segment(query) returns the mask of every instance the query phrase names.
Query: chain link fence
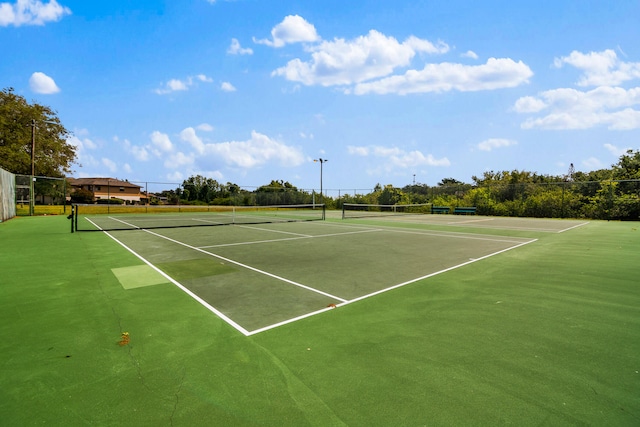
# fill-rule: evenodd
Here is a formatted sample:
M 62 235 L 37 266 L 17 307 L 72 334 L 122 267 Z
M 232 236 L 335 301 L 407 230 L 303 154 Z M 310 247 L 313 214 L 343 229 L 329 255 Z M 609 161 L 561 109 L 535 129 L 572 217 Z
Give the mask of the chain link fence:
M 71 188 L 69 187 L 65 178 L 61 178 L 38 176 L 31 177 L 30 175 L 21 175 L 17 174 L 15 177 L 15 204 L 16 214 L 22 216 L 27 215 L 64 214 L 70 212 L 69 202 L 67 200 Z
M 316 189 L 300 189 L 285 183 L 279 186 L 241 186 L 229 183 L 222 184 L 212 180 L 195 184 L 186 182 L 180 183 L 102 179 L 103 185 L 92 186 L 85 201 L 77 200 L 79 190 L 63 178 L 36 177 L 31 187 L 29 175 L 15 175 L 15 182 L 11 191 L 11 178 L 2 178 L 10 184 L 3 184 L 3 198 L 8 194 L 15 194 L 14 214 L 29 215 L 32 200 L 35 214 L 61 214 L 69 212 L 69 203 L 97 203 L 156 205 L 206 205 L 257 206 L 305 204 L 326 204 L 328 209 L 341 209 L 343 203 L 387 204 L 430 203 L 436 206 L 463 207 L 476 207 L 478 215 L 528 217 L 573 218 L 640 220 L 640 180 L 596 181 L 583 182 L 575 181 L 544 183 L 495 183 L 479 186 L 464 184 L 434 186 L 418 185 L 395 188 L 388 186 L 369 189 L 324 189 L 321 195 Z M 4 201 L 3 212 L 8 209 Z

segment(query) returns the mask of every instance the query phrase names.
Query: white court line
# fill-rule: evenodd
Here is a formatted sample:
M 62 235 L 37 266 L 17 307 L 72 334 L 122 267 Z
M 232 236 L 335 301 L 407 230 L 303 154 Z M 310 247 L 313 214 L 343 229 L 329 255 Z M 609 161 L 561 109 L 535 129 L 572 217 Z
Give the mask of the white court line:
M 145 228 L 132 224 L 121 219 L 116 217 L 108 216 L 109 219 L 116 221 L 137 229 L 142 229 Z M 193 221 L 206 223 L 211 224 L 218 224 L 222 225 L 227 223 L 223 222 L 219 222 L 204 220 L 197 218 L 188 218 L 189 219 Z M 183 217 L 176 217 L 175 221 L 182 221 L 188 219 Z M 158 221 L 162 222 L 166 222 L 168 218 L 164 217 L 165 218 L 158 218 Z M 150 221 L 152 222 L 155 220 L 151 219 Z
M 160 234 L 147 230 L 141 230 L 143 231 L 156 236 L 172 242 L 205 254 L 239 266 L 250 270 L 276 279 L 313 292 L 326 296 L 339 301 L 347 301 L 344 299 L 333 295 L 305 285 L 296 282 L 273 274 L 227 258 L 221 256 L 187 244 Z
M 137 226 L 124 221 L 118 218 L 113 217 L 109 216 L 108 218 L 115 221 L 120 222 L 136 229 L 140 229 L 141 228 Z M 101 230 L 102 230 L 101 227 L 99 227 L 89 219 L 87 218 L 89 221 Z
M 219 224 L 217 225 L 229 224 L 229 222 L 213 221 L 208 219 L 194 218 L 190 218 L 194 221 L 201 222 L 209 224 Z
M 479 235 L 468 234 L 464 233 L 456 233 L 459 234 L 464 234 L 462 235 L 456 235 L 452 233 L 448 234 L 441 234 L 429 232 L 414 231 L 400 230 L 392 230 L 398 233 L 423 235 L 449 238 L 453 238 L 473 240 L 478 240 L 495 242 L 510 243 L 517 243 L 518 241 L 513 239 L 523 240 L 520 238 L 515 238 L 507 240 L 503 239 L 499 239 L 494 237 L 475 237 Z
M 487 234 L 450 231 L 439 230 L 419 231 L 415 230 L 409 231 L 401 229 L 397 227 L 378 225 L 377 228 L 373 229 L 368 226 L 363 224 L 343 225 L 332 223 L 327 223 L 322 226 L 332 226 L 348 228 L 365 229 L 403 233 L 414 233 L 440 237 L 466 238 L 473 239 L 483 239 L 491 241 L 495 239 L 496 236 Z M 495 240 L 498 241 L 509 242 L 513 243 L 527 239 L 524 237 L 512 237 L 517 240 Z M 424 222 L 403 221 L 403 223 L 416 224 L 424 224 Z M 477 236 L 486 236 L 481 238 Z
M 363 225 L 337 225 L 335 226 L 349 228 L 364 229 L 372 231 L 384 231 L 408 234 L 416 234 L 428 236 L 457 238 L 475 240 L 483 240 L 496 242 L 515 243 L 521 242 L 527 238 L 521 237 L 514 237 L 510 239 L 497 239 L 502 236 L 496 236 L 485 234 L 448 231 L 440 231 L 436 230 L 424 231 L 400 229 L 396 227 L 388 226 L 378 226 L 378 228 L 369 228 L 369 226 Z M 322 226 L 336 225 L 329 223 Z M 338 233 L 338 235 L 343 234 L 347 234 L 345 233 Z
M 203 249 L 208 249 L 213 248 L 256 244 L 269 243 L 298 240 L 305 239 L 312 239 L 317 238 L 338 236 L 354 234 L 358 234 L 379 231 L 384 231 L 377 229 L 369 229 L 365 230 L 351 232 L 335 233 L 311 236 L 301 235 L 300 237 L 284 238 L 278 239 L 274 239 L 255 241 L 232 243 L 215 245 L 201 246 L 198 248 Z
M 277 233 L 285 234 L 294 235 L 302 237 L 312 237 L 314 236 L 298 233 L 296 233 L 279 230 L 275 230 L 259 227 L 243 225 L 235 225 L 241 228 L 253 229 L 258 230 Z
M 489 225 L 484 225 L 480 224 L 477 228 L 482 228 L 502 230 L 527 231 L 549 233 L 558 233 L 566 230 L 558 231 L 557 229 L 546 228 L 528 227 L 507 226 L 501 225 L 497 225 L 493 226 Z M 405 220 L 397 219 L 397 220 L 392 221 L 396 223 L 409 224 L 432 225 L 445 225 L 455 227 L 459 224 L 463 224 L 463 222 L 452 222 L 444 223 L 441 221 L 421 221 Z M 507 217 L 510 218 L 517 219 L 519 218 L 513 217 Z M 494 220 L 499 218 L 492 218 L 489 220 Z M 362 218 L 366 220 L 370 218 Z M 568 229 L 575 228 L 576 227 L 572 227 Z
M 558 231 L 558 233 L 561 233 L 575 228 L 583 226 L 589 224 L 589 222 L 585 222 L 580 224 Z
M 258 244 L 279 242 L 290 241 L 305 239 L 311 238 L 311 236 L 307 237 L 293 237 L 289 238 L 273 239 L 257 241 L 242 242 L 213 245 L 200 246 L 196 248 L 203 249 L 208 249 L 225 247 L 238 246 Z
M 460 224 L 478 222 L 488 221 L 492 221 L 495 219 L 493 218 L 489 218 L 485 219 L 470 220 L 462 221 L 457 221 L 449 222 L 446 224 Z

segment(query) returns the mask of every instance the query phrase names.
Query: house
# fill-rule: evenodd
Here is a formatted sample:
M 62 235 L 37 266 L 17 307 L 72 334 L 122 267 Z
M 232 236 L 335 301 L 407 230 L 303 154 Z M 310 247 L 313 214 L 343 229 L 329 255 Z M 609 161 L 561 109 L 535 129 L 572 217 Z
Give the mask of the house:
M 111 178 L 67 178 L 73 189 L 81 189 L 89 191 L 93 193 L 95 202 L 102 199 L 119 199 L 123 200 L 128 204 L 137 204 L 146 201 L 146 195 L 141 192 L 141 186 L 122 180 Z

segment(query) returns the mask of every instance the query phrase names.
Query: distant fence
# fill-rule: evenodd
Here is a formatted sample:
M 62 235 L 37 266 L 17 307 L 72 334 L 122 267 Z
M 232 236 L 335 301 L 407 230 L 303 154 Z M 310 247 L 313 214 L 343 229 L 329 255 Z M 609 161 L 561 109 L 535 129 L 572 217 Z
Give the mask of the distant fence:
M 15 175 L 15 184 L 8 178 L 10 188 L 7 194 L 3 183 L 3 200 L 11 200 L 14 193 L 14 203 L 3 203 L 3 212 L 12 208 L 8 215 L 29 215 L 29 204 L 33 203 L 35 210 L 33 214 L 66 214 L 67 203 L 118 203 L 149 205 L 164 204 L 176 205 L 193 204 L 251 206 L 300 204 L 325 204 L 328 209 L 340 209 L 344 203 L 385 204 L 428 203 L 438 206 L 461 207 L 476 207 L 478 215 L 527 217 L 614 219 L 640 220 L 640 180 L 569 181 L 538 183 L 491 182 L 482 185 L 462 184 L 429 186 L 421 184 L 396 188 L 378 185 L 372 189 L 354 188 L 324 188 L 321 193 L 316 189 L 303 189 L 281 182 L 279 186 L 246 186 L 229 183 L 223 184 L 210 179 L 205 182 L 189 183 L 113 180 L 108 178 L 102 179 L 100 185 L 94 184 L 85 192 L 88 200 L 80 202 L 78 189 L 73 187 L 64 178 L 38 177 L 31 183 L 29 175 Z M 132 198 L 128 187 L 136 188 L 136 197 Z
M 15 175 L 0 168 L 0 223 L 16 216 L 15 191 Z

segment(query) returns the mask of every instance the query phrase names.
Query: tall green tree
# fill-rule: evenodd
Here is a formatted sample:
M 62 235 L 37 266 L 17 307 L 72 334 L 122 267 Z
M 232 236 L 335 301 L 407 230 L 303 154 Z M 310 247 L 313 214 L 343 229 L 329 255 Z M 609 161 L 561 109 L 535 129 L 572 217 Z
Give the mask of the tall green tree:
M 386 185 L 381 191 L 378 196 L 377 203 L 384 205 L 405 204 L 409 203 L 409 199 L 407 195 L 401 190 L 390 185 Z
M 25 98 L 14 93 L 13 88 L 5 88 L 0 93 L 0 167 L 13 173 L 31 175 L 32 159 L 32 137 L 35 137 L 35 150 L 33 154 L 35 170 L 35 175 L 57 177 L 62 177 L 71 172 L 71 167 L 76 159 L 76 147 L 67 142 L 70 133 L 61 123 L 56 113 L 49 107 L 34 102 L 30 104 Z
M 632 151 L 634 150 L 627 150 L 627 152 L 621 156 L 617 164 L 613 165 L 613 175 L 614 179 L 623 180 L 640 179 L 640 150 Z

